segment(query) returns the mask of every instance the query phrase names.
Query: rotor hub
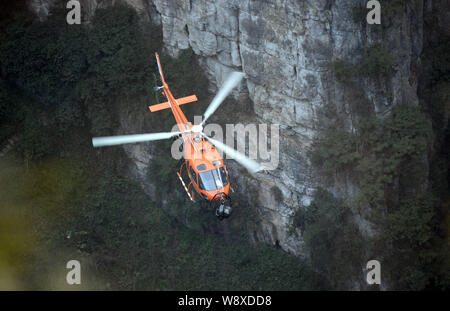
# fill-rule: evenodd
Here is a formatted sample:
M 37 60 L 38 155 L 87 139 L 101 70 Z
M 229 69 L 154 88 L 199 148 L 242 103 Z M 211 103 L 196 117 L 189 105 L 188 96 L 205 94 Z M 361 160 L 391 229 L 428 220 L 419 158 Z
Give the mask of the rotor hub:
M 199 133 L 199 134 L 203 132 L 203 127 L 200 123 L 199 125 L 194 125 L 191 129 L 191 131 L 195 133 Z

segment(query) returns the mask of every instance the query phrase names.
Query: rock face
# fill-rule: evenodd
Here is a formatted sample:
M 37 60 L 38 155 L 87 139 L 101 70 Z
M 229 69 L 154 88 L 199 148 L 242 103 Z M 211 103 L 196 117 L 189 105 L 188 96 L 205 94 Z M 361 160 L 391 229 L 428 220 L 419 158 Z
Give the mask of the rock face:
M 387 25 L 371 25 L 354 20 L 354 7 L 362 7 L 365 17 L 367 13 L 365 0 L 305 0 L 127 0 L 127 2 L 146 15 L 154 22 L 162 25 L 165 48 L 175 57 L 180 50 L 191 48 L 198 55 L 210 81 L 212 91 L 221 85 L 229 72 L 237 70 L 245 73 L 244 87 L 240 91 L 251 100 L 253 109 L 251 122 L 280 125 L 280 162 L 277 169 L 251 177 L 238 173 L 237 165 L 229 164 L 236 184 L 253 186 L 257 191 L 256 207 L 261 220 L 260 230 L 253 235 L 255 240 L 278 245 L 285 250 L 298 256 L 304 256 L 302 239 L 288 234 L 291 215 L 302 205 L 308 205 L 314 189 L 322 183 L 316 177 L 307 156 L 312 141 L 319 129 L 332 121 L 323 113 L 324 107 L 333 107 L 350 128 L 351 123 L 343 87 L 336 80 L 332 71 L 332 62 L 339 58 L 355 63 L 360 60 L 364 47 L 381 41 L 396 56 L 392 78 L 381 80 L 361 79 L 359 86 L 375 112 L 382 116 L 390 111 L 393 106 L 401 102 L 418 103 L 415 69 L 422 49 L 422 1 L 413 9 L 408 7 Z M 127 152 L 137 165 L 137 175 L 142 177 L 148 163 L 136 154 L 143 151 L 127 148 Z M 91 16 L 96 7 L 113 4 L 114 0 L 82 0 L 83 9 Z M 356 190 L 351 185 L 337 181 L 330 190 L 339 196 Z M 367 225 L 362 218 L 359 225 L 368 232 Z M 242 185 L 240 191 L 245 193 L 247 189 Z
M 315 177 L 306 155 L 313 138 L 319 129 L 329 122 L 321 112 L 325 106 L 334 106 L 344 120 L 349 118 L 342 88 L 336 81 L 332 72 L 332 62 L 339 58 L 356 63 L 360 57 L 365 46 L 379 42 L 391 48 L 391 53 L 396 56 L 393 76 L 388 81 L 376 82 L 369 79 L 361 81 L 361 85 L 375 112 L 381 115 L 388 113 L 393 106 L 401 102 L 418 103 L 416 92 L 417 84 L 414 68 L 422 48 L 422 15 L 420 3 L 415 11 L 409 8 L 403 12 L 387 27 L 355 22 L 353 16 L 354 8 L 360 6 L 365 9 L 366 1 L 343 0 L 337 1 L 319 0 L 315 1 L 279 0 L 251 1 L 207 0 L 154 0 L 151 4 L 161 16 L 164 43 L 169 52 L 175 55 L 181 50 L 190 47 L 201 57 L 203 66 L 213 85 L 220 86 L 230 71 L 239 70 L 245 73 L 248 96 L 252 101 L 257 123 L 280 124 L 280 163 L 278 169 L 257 175 L 251 182 L 257 186 L 259 200 L 257 207 L 262 220 L 261 230 L 256 235 L 256 239 L 273 244 L 277 241 L 283 249 L 302 257 L 302 241 L 289 236 L 288 232 L 289 218 L 300 205 L 309 203 L 313 191 L 320 183 Z M 337 195 L 353 191 L 351 185 L 337 183 L 331 190 Z M 280 190 L 281 196 L 274 196 L 274 187 Z M 360 225 L 367 226 L 362 219 Z

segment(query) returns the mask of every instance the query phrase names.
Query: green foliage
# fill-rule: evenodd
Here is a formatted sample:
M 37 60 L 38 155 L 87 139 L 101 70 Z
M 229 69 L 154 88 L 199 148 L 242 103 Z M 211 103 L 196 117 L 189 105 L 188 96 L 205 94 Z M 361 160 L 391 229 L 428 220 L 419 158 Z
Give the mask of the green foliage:
M 24 14 L 27 10 L 28 5 L 28 1 L 26 0 L 16 0 L 14 1 L 4 1 L 0 2 L 0 29 L 4 29 L 6 24 L 7 25 L 10 23 L 19 16 Z
M 239 241 L 246 241 L 250 240 L 255 237 L 252 235 L 260 228 L 261 222 L 260 217 L 257 211 L 256 201 L 254 197 L 249 199 L 244 197 L 244 195 L 240 193 L 232 194 L 233 210 L 233 218 L 230 218 L 230 227 L 233 233 L 231 236 L 234 240 Z M 255 191 L 252 193 L 256 193 L 256 189 L 251 188 L 251 191 Z
M 0 78 L 0 148 L 6 140 L 10 139 L 14 134 L 18 127 L 18 124 L 23 120 L 24 116 L 24 112 L 23 105 L 25 104 L 26 100 L 9 82 L 5 80 Z
M 388 140 L 392 142 L 393 150 L 395 156 L 402 159 L 408 159 L 421 157 L 426 150 L 427 144 L 431 137 L 431 124 L 420 110 L 420 108 L 406 105 L 399 105 L 394 108 L 392 112 L 392 116 L 386 123 L 386 129 L 389 134 Z
M 331 129 L 323 131 L 314 144 L 311 154 L 311 160 L 314 165 L 322 170 L 326 175 L 332 175 L 342 171 L 347 171 L 359 183 L 361 194 L 358 201 L 361 206 L 367 203 L 373 207 L 382 206 L 385 200 L 385 189 L 392 185 L 394 177 L 399 177 L 405 180 L 409 178 L 402 172 L 407 166 L 409 175 L 412 170 L 422 168 L 420 164 L 431 134 L 430 124 L 421 112 L 419 108 L 405 105 L 399 105 L 394 108 L 391 115 L 383 122 L 375 118 L 366 118 L 359 121 L 355 132 L 351 133 L 341 130 L 335 130 Z
M 394 56 L 389 53 L 382 45 L 378 44 L 374 44 L 365 48 L 363 54 L 363 58 L 361 63 L 362 69 L 366 74 L 372 77 L 387 76 L 390 72 L 393 64 L 395 60 Z
M 251 246 L 248 242 L 228 240 L 216 235 L 206 234 L 187 228 L 166 213 L 142 191 L 140 186 L 129 178 L 118 175 L 110 164 L 98 163 L 99 157 L 88 149 L 75 151 L 85 154 L 85 161 L 47 160 L 35 165 L 28 171 L 13 164 L 0 161 L 1 171 L 0 179 L 14 181 L 0 191 L 4 204 L 19 209 L 36 224 L 33 229 L 38 232 L 31 232 L 36 248 L 22 250 L 21 243 L 14 251 L 26 254 L 30 259 L 23 274 L 27 289 L 65 289 L 64 285 L 54 288 L 53 282 L 46 282 L 42 270 L 50 272 L 43 263 L 65 262 L 65 258 L 75 256 L 81 258 L 86 276 L 82 285 L 89 289 L 140 290 L 286 290 L 327 289 L 326 284 L 322 278 L 302 264 L 295 257 L 283 254 L 268 246 Z M 0 244 L 6 246 L 3 238 L 9 233 L 22 243 L 18 234 L 22 228 L 12 228 L 8 227 L 7 232 L 0 232 Z M 3 247 L 1 255 L 10 256 L 10 250 Z
M 320 188 L 315 193 L 311 206 L 300 208 L 293 217 L 293 226 L 300 227 L 303 233 L 305 244 L 310 253 L 313 265 L 323 273 L 332 281 L 333 288 L 340 289 L 347 288 L 352 285 L 346 283 L 349 275 L 358 275 L 363 267 L 360 265 L 363 261 L 363 239 L 357 227 L 351 219 L 351 209 L 341 200 L 334 198 L 332 194 Z
M 384 1 L 382 5 L 383 11 L 382 17 L 384 14 L 386 18 L 391 19 L 399 15 L 404 11 L 405 7 L 405 0 L 391 0 L 389 1 Z
M 357 6 L 352 8 L 352 14 L 353 22 L 356 23 L 362 23 L 366 22 L 366 17 L 369 11 L 363 6 Z
M 105 275 L 110 275 L 120 289 L 172 290 L 263 289 L 305 289 L 308 283 L 315 288 L 321 287 L 320 279 L 302 266 L 292 257 L 279 255 L 276 251 L 267 247 L 250 247 L 239 243 L 227 242 L 219 237 L 201 235 L 197 232 L 186 228 L 166 216 L 160 207 L 150 202 L 136 184 L 131 181 L 118 176 L 108 176 L 85 186 L 91 189 L 76 202 L 80 210 L 80 216 L 72 227 L 78 232 L 88 232 L 72 242 L 84 252 L 102 254 L 101 258 L 115 258 L 115 262 L 103 268 Z
M 44 23 L 26 20 L 19 20 L 8 27 L 0 52 L 2 59 L 2 68 L 7 77 L 28 93 L 38 99 L 42 105 L 55 104 L 61 101 L 70 91 L 73 86 L 73 81 L 79 80 L 85 67 L 85 62 L 82 56 L 84 48 L 80 43 L 86 43 L 85 32 L 80 26 L 72 27 L 68 26 L 62 12 L 56 11 L 55 17 Z
M 332 64 L 336 79 L 341 83 L 347 85 L 351 85 L 354 80 L 355 75 L 359 73 L 365 76 L 367 76 L 373 79 L 381 77 L 388 77 L 391 71 L 392 66 L 395 61 L 395 57 L 379 43 L 364 47 L 362 58 L 359 62 L 354 65 L 347 61 L 342 59 L 335 60 Z
M 157 37 L 158 30 L 148 24 L 142 24 L 133 9 L 125 5 L 117 5 L 109 8 L 98 10 L 92 23 L 93 27 L 89 33 L 89 39 L 88 60 L 90 65 L 87 74 L 88 78 L 81 83 L 79 88 L 81 100 L 87 101 L 87 115 L 92 123 L 92 131 L 96 136 L 110 133 L 118 123 L 109 111 L 114 107 L 116 98 L 123 98 L 132 99 L 136 102 L 151 95 L 152 75 L 156 70 L 153 54 L 159 43 L 151 41 Z
M 157 192 L 160 194 L 166 193 L 175 186 L 174 180 L 175 180 L 174 176 L 179 167 L 178 166 L 179 162 L 170 157 L 167 157 L 167 152 L 170 152 L 170 148 L 172 141 L 169 140 L 164 142 L 158 142 L 155 147 L 156 147 L 158 151 L 155 156 L 152 160 L 150 164 L 150 168 L 148 174 L 149 180 L 158 180 L 157 187 L 158 187 Z
M 396 281 L 396 287 L 399 289 L 408 289 L 419 290 L 425 288 L 437 275 L 435 270 L 438 254 L 433 247 L 436 239 L 435 235 L 436 215 L 436 198 L 430 193 L 402 197 L 400 201 L 386 216 L 381 227 L 382 229 L 375 242 L 383 255 L 386 259 L 386 263 L 389 267 L 389 272 Z
M 450 62 L 449 58 L 450 48 L 448 36 L 441 36 L 442 28 L 440 16 L 441 12 L 434 11 L 424 15 L 427 36 L 434 38 L 425 42 L 423 52 L 421 56 L 421 77 L 418 94 L 431 119 L 433 127 L 433 147 L 430 151 L 429 174 L 430 187 L 437 199 L 436 218 L 439 224 L 435 226 L 435 236 L 433 240 L 433 249 L 436 253 L 436 260 L 427 266 L 434 269 L 434 289 L 450 289 L 450 283 L 450 242 L 450 229 L 449 196 L 450 176 L 449 172 L 450 164 L 450 122 L 448 116 L 448 105 L 450 97 Z
M 406 11 L 406 7 L 408 7 L 412 9 L 418 8 L 419 4 L 421 4 L 422 0 L 389 0 L 387 1 L 383 1 L 381 2 L 382 12 L 381 17 L 382 15 L 382 22 L 383 24 L 383 19 L 390 20 L 392 20 L 399 17 L 402 13 Z
M 406 189 L 417 189 L 421 182 L 424 175 L 423 157 L 431 137 L 430 123 L 426 120 L 419 108 L 405 105 L 399 105 L 394 108 L 390 117 L 382 123 L 374 119 L 372 125 L 368 122 L 360 126 L 359 135 L 359 140 L 362 147 L 362 152 L 366 154 L 356 166 L 356 174 L 360 177 L 361 195 L 359 200 L 362 205 L 365 200 L 372 206 L 380 207 L 387 201 L 386 190 L 393 185 L 394 178 L 398 178 L 401 188 L 396 190 L 402 195 Z
M 438 286 L 444 289 L 450 289 L 450 253 L 448 250 L 450 246 L 450 214 L 448 211 L 450 201 L 448 200 L 442 204 L 443 209 L 447 211 L 445 214 L 444 219 L 441 224 L 441 229 L 443 233 L 443 241 L 441 245 L 441 249 L 439 250 L 438 259 L 439 266 L 438 267 L 438 271 L 436 271 L 439 276 L 436 282 Z
M 55 143 L 55 136 L 52 127 L 47 124 L 44 124 L 45 115 L 41 114 L 38 110 L 31 108 L 27 109 L 25 118 L 21 125 L 21 129 L 17 146 L 18 151 L 23 155 L 26 161 L 32 160 L 37 160 L 56 152 L 57 146 Z
M 311 156 L 312 162 L 327 174 L 336 174 L 345 172 L 359 188 L 359 195 L 352 199 L 352 205 L 360 211 L 364 209 L 370 216 L 371 222 L 377 225 L 380 231 L 372 242 L 379 255 L 383 254 L 384 262 L 389 264 L 391 268 L 390 272 L 399 288 L 421 289 L 428 285 L 433 275 L 428 266 L 437 259 L 430 245 L 434 234 L 433 223 L 436 216 L 435 201 L 433 196 L 422 191 L 427 169 L 424 160 L 431 137 L 431 125 L 417 106 L 397 105 L 392 111 L 389 117 L 383 120 L 375 118 L 362 118 L 357 122 L 356 131 L 352 133 L 336 130 L 325 130 L 315 143 Z M 312 216 L 305 215 L 304 220 Z M 296 223 L 302 223 L 301 217 Z M 412 254 L 419 254 L 415 258 Z
M 90 120 L 92 132 L 96 135 L 111 134 L 112 130 L 117 124 L 117 120 L 110 112 L 118 98 L 124 97 L 136 99 L 148 97 L 152 81 L 152 73 L 156 71 L 154 60 L 151 56 L 161 43 L 151 41 L 159 39 L 159 30 L 140 21 L 136 13 L 131 7 L 121 4 L 105 9 L 98 10 L 90 28 L 80 25 L 67 25 L 65 18 L 66 10 L 55 10 L 46 22 L 37 22 L 21 19 L 10 25 L 5 34 L 4 43 L 0 49 L 3 70 L 10 81 L 14 81 L 24 92 L 35 100 L 37 106 L 48 111 L 47 106 L 52 107 L 52 117 L 58 125 L 61 133 L 73 126 L 81 127 L 81 114 L 85 113 Z
M 347 169 L 345 168 L 353 167 L 360 156 L 357 149 L 356 138 L 354 134 L 341 130 L 325 130 L 314 143 L 313 151 L 310 154 L 312 163 L 323 170 L 325 174 L 333 174 L 338 170 Z
M 425 194 L 412 197 L 408 197 L 402 198 L 397 207 L 393 212 L 388 214 L 385 220 L 385 229 L 383 237 L 387 243 L 396 243 L 400 247 L 407 245 L 410 247 L 422 247 L 428 242 L 429 242 L 432 236 L 432 227 L 430 226 L 434 212 L 434 207 L 435 199 L 431 194 L 427 193 Z
M 450 42 L 446 41 L 432 48 L 429 48 L 425 50 L 422 56 L 424 60 L 424 65 L 425 69 L 424 76 L 424 81 L 430 84 L 430 88 L 431 87 L 439 83 L 444 83 L 450 81 Z
M 8 120 L 14 119 L 15 109 L 20 107 L 15 107 L 19 99 L 14 91 L 14 89 L 10 86 L 8 82 L 3 79 L 0 79 L 0 120 L 2 123 Z
M 89 70 L 89 74 L 93 80 L 97 83 L 96 95 L 103 96 L 147 94 L 146 92 L 151 84 L 152 73 L 156 70 L 154 58 L 152 56 L 154 52 L 154 47 L 147 43 L 141 24 L 135 10 L 128 6 L 124 5 L 116 5 L 110 8 L 98 10 L 92 22 L 93 27 L 89 34 L 89 42 L 88 57 L 90 65 Z
M 283 195 L 281 191 L 277 186 L 273 186 L 272 188 L 271 186 L 271 192 L 274 197 L 276 202 L 282 202 L 283 198 Z

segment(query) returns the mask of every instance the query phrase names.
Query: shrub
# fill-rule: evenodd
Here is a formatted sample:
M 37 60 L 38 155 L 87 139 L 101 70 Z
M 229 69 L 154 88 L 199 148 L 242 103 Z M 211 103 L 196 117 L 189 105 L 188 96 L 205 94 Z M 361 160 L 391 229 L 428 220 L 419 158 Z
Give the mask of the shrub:
M 357 209 L 364 208 L 370 219 L 380 229 L 374 240 L 375 249 L 382 254 L 391 267 L 390 273 L 399 288 L 421 289 L 427 285 L 432 275 L 428 267 L 429 263 L 437 259 L 430 247 L 433 230 L 433 220 L 436 215 L 435 200 L 432 195 L 423 192 L 422 188 L 426 178 L 427 170 L 424 160 L 431 137 L 431 125 L 418 106 L 397 105 L 386 119 L 382 120 L 373 117 L 360 119 L 357 123 L 355 132 L 351 133 L 340 130 L 325 130 L 313 146 L 312 163 L 329 174 L 345 173 L 359 188 L 358 197 L 350 198 Z M 319 192 L 321 206 L 328 206 L 330 216 L 339 221 L 339 211 L 343 210 L 338 203 L 330 204 L 330 196 Z M 317 204 L 313 204 L 307 214 L 298 216 L 294 220 L 299 224 L 305 223 L 307 228 L 309 214 L 318 209 Z M 331 226 L 331 224 L 321 224 L 317 231 L 324 226 Z M 305 230 L 305 242 L 308 234 Z
M 447 41 L 440 44 L 431 48 L 425 50 L 422 56 L 424 60 L 424 65 L 425 69 L 424 76 L 424 80 L 429 83 L 431 87 L 437 84 L 450 81 L 450 42 Z
M 381 225 L 382 229 L 376 241 L 378 248 L 386 259 L 386 263 L 392 278 L 396 280 L 395 285 L 397 289 L 405 289 L 420 290 L 425 288 L 435 276 L 434 266 L 436 262 L 438 254 L 433 249 L 433 240 L 435 240 L 435 219 L 436 215 L 435 208 L 436 200 L 432 194 L 426 193 L 402 197 L 397 205 L 391 209 L 384 219 Z
M 313 199 L 310 206 L 298 210 L 294 216 L 294 224 L 302 228 L 306 246 L 310 253 L 312 262 L 314 266 L 324 273 L 333 285 L 333 288 L 347 288 L 351 286 L 348 282 L 351 278 L 348 276 L 356 276 L 360 274 L 363 252 L 363 239 L 357 227 L 353 222 L 351 216 L 351 209 L 341 200 L 336 198 L 330 193 L 325 190 L 319 188 L 314 194 Z
M 277 186 L 273 186 L 272 188 L 271 186 L 271 192 L 273 196 L 274 197 L 276 202 L 282 202 L 283 200 L 283 196 L 282 192 Z
M 384 1 L 382 4 L 383 12 L 382 16 L 384 15 L 386 18 L 391 19 L 397 16 L 404 10 L 405 6 L 404 0 L 392 0 L 388 1 Z
M 356 140 L 355 135 L 344 130 L 330 130 L 332 129 L 323 131 L 314 143 L 313 148 L 310 154 L 311 160 L 314 165 L 322 170 L 326 174 L 333 174 L 340 170 L 344 170 L 353 166 L 360 156 L 357 149 Z

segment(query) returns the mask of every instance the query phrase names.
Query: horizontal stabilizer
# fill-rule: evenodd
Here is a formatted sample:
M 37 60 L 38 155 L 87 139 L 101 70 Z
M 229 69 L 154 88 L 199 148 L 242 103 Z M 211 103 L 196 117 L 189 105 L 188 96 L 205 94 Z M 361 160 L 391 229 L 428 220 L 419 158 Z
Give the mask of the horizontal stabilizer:
M 187 103 L 194 102 L 198 100 L 196 96 L 197 95 L 192 95 L 185 97 L 176 99 L 176 100 L 179 106 L 180 105 L 187 104 Z M 154 112 L 170 108 L 169 102 L 165 102 L 163 103 L 158 104 L 150 106 L 149 107 L 150 111 L 153 112 Z

